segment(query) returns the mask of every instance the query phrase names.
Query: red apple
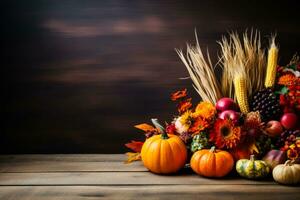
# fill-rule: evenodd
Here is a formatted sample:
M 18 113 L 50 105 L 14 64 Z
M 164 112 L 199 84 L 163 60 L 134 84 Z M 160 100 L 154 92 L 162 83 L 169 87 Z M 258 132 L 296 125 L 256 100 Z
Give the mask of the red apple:
M 232 120 L 236 125 L 239 121 L 240 115 L 238 112 L 231 110 L 226 110 L 222 112 L 217 116 L 221 119 L 228 119 Z
M 278 136 L 283 132 L 283 128 L 280 122 L 279 121 L 271 120 L 273 121 L 269 121 L 266 125 L 265 130 L 268 135 L 272 137 L 274 137 Z
M 219 100 L 218 101 L 216 104 L 216 109 L 221 112 L 227 110 L 237 110 L 238 107 L 237 106 L 233 99 L 225 97 L 223 98 L 222 98 Z
M 281 121 L 282 126 L 286 129 L 292 129 L 297 127 L 298 120 L 298 116 L 294 113 L 285 113 L 281 118 L 280 123 Z

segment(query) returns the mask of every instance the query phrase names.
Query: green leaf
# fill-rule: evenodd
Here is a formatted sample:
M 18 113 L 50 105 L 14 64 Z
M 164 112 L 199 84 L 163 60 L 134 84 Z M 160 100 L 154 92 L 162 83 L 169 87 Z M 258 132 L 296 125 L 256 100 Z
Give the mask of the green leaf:
M 283 94 L 284 95 L 288 93 L 288 88 L 285 86 L 284 86 L 278 91 L 276 91 L 276 94 Z
M 297 65 L 296 64 L 292 64 L 292 65 L 287 66 L 287 68 L 292 69 L 295 71 L 297 70 Z

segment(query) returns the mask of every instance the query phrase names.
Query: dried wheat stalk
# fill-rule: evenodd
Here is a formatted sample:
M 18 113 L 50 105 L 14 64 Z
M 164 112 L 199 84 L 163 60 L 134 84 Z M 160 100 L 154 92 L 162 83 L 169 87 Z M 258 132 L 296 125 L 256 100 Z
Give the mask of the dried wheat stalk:
M 220 59 L 221 66 L 223 67 L 223 74 L 221 82 L 222 84 L 222 93 L 226 96 L 233 98 L 235 98 L 233 87 L 233 78 L 237 72 L 244 71 L 246 76 L 247 95 L 249 99 L 253 94 L 264 87 L 264 79 L 265 75 L 266 59 L 264 51 L 261 47 L 260 37 L 260 33 L 256 30 L 254 34 L 252 29 L 249 36 L 247 31 L 243 34 L 242 41 L 237 33 L 229 33 L 229 40 L 224 36 L 220 42 L 218 42 L 221 47 L 222 52 L 222 56 Z
M 198 40 L 197 35 L 195 32 L 196 38 L 196 45 L 194 46 L 187 44 L 187 52 L 185 57 L 182 50 L 175 49 L 177 53 L 181 59 L 187 69 L 191 79 L 192 79 L 194 88 L 199 94 L 203 101 L 208 101 L 214 104 L 219 100 L 222 96 L 219 83 L 215 76 L 214 69 L 212 65 L 210 57 L 207 51 L 207 57 L 205 58 L 201 49 Z

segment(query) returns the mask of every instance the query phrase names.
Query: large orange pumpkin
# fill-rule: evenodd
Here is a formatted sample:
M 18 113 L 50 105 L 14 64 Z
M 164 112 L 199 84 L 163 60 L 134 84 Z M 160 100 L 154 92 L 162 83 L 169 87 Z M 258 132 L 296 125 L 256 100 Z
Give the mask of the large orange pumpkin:
M 146 140 L 142 147 L 141 153 L 141 157 L 144 165 L 147 168 L 152 172 L 161 174 L 165 174 L 174 173 L 183 168 L 187 160 L 187 150 L 185 145 L 179 137 L 175 135 L 170 134 L 166 134 L 161 128 L 162 134 L 158 135 L 154 135 Z
M 234 165 L 234 160 L 231 154 L 226 151 L 220 150 L 215 150 L 215 146 L 210 149 L 211 150 L 207 149 L 200 150 L 194 153 L 191 159 L 190 164 L 193 171 L 200 175 L 208 177 L 222 177 L 228 174 L 232 169 Z

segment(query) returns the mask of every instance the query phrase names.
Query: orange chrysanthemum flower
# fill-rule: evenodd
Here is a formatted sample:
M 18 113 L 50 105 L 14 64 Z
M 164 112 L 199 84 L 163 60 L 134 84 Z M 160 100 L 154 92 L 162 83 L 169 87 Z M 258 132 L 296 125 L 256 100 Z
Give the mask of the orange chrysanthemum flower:
M 189 130 L 189 131 L 192 135 L 193 136 L 199 133 L 205 129 L 209 127 L 210 124 L 207 121 L 200 117 L 198 117 L 192 125 Z
M 187 96 L 187 89 L 183 89 L 185 90 L 182 90 L 175 92 L 172 94 L 171 95 L 171 100 L 174 101 L 178 100 L 179 99 L 183 98 Z
M 197 106 L 194 113 L 192 115 L 193 118 L 196 118 L 201 117 L 207 120 L 211 120 L 215 115 L 216 113 L 216 109 L 214 105 L 212 103 L 208 102 L 200 102 Z
M 298 79 L 293 74 L 289 73 L 290 74 L 286 74 L 279 77 L 278 82 L 279 85 L 283 85 L 287 86 L 294 85 L 296 80 Z
M 217 147 L 220 148 L 224 148 L 231 149 L 237 146 L 240 140 L 241 136 L 241 128 L 233 125 L 235 124 L 229 119 L 217 119 L 214 125 L 214 128 L 211 130 L 210 135 L 210 141 L 214 142 Z

